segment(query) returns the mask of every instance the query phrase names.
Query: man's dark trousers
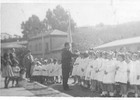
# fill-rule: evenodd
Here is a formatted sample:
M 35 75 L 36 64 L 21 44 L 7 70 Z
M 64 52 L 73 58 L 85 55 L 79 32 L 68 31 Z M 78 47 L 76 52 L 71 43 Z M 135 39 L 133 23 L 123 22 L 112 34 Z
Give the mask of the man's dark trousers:
M 69 89 L 69 87 L 67 83 L 68 83 L 68 81 L 70 70 L 70 66 L 68 65 L 62 65 L 62 70 L 63 82 L 63 89 L 65 90 Z

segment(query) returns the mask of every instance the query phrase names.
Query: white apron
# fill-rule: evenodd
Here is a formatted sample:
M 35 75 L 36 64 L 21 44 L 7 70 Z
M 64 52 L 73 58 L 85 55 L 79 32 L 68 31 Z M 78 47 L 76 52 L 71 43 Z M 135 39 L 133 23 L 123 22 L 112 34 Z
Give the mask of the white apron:
M 129 80 L 131 85 L 140 85 L 140 61 L 131 61 L 130 72 L 129 76 Z
M 84 59 L 82 57 L 79 62 L 79 65 L 77 69 L 77 75 L 81 77 L 82 75 L 82 70 L 81 70 Z
M 106 61 L 107 60 L 100 58 L 98 60 L 98 68 L 99 72 L 97 74 L 97 80 L 101 82 L 103 81 L 104 71 L 105 66 L 106 64 L 105 65 Z
M 47 70 L 48 65 L 42 65 L 42 76 L 48 76 L 49 75 L 48 68 Z
M 91 70 L 91 74 L 90 79 L 95 80 L 97 79 L 97 72 L 96 74 L 97 66 L 97 60 L 92 60 L 92 64 L 93 68 Z
M 89 59 L 89 62 L 85 71 L 85 80 L 90 80 L 91 78 L 91 72 L 93 68 L 92 62 L 93 64 L 93 59 Z
M 113 60 L 109 60 L 106 62 L 105 73 L 103 79 L 103 83 L 110 84 L 115 83 L 115 76 L 116 68 L 115 64 Z
M 81 77 L 85 77 L 86 73 L 87 66 L 90 60 L 88 59 L 90 58 L 85 58 L 81 66 Z
M 72 72 L 72 76 L 78 75 L 77 72 L 78 74 L 78 69 L 81 58 L 79 57 L 78 57 L 75 62 L 73 68 Z
M 126 83 L 127 83 L 128 79 L 128 72 L 127 74 L 128 70 L 128 64 L 124 61 L 122 62 L 118 61 L 116 65 L 116 67 L 120 67 L 119 68 L 116 72 L 115 78 L 115 82 Z
M 47 65 L 49 66 L 47 68 L 49 72 L 49 76 L 53 76 L 53 65 L 55 64 L 51 63 Z
M 39 66 L 35 65 L 33 71 L 32 76 L 38 76 L 42 75 L 42 66 Z

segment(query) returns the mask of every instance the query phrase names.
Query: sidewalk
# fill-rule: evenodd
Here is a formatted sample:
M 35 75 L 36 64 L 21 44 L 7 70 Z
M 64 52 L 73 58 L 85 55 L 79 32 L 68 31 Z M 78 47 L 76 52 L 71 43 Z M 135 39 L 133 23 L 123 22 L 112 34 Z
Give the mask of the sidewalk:
M 34 96 L 34 94 L 26 90 L 25 88 L 21 87 L 11 87 L 11 83 L 10 81 L 9 88 L 7 89 L 4 88 L 4 78 L 1 78 L 1 75 L 0 77 L 0 96 L 28 96 L 26 97 L 30 96 Z
M 0 96 L 27 96 L 25 97 L 36 96 L 51 97 L 71 97 L 70 95 L 66 94 L 52 88 L 41 84 L 37 82 L 33 82 L 31 83 L 27 82 L 27 80 L 20 81 L 19 84 L 21 87 L 13 87 L 12 89 L 11 84 L 11 83 L 10 81 L 9 88 L 7 89 L 3 88 L 4 86 L 4 79 L 0 77 Z

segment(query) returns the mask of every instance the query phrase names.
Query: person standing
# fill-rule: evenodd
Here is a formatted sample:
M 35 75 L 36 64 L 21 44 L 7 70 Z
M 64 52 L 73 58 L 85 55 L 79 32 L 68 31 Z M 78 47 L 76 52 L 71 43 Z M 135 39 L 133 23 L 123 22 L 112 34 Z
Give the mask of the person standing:
M 5 78 L 4 83 L 5 87 L 3 88 L 8 88 L 8 83 L 9 85 L 10 78 L 14 76 L 11 66 L 12 64 L 8 53 L 4 53 L 1 64 L 2 66 L 2 77 Z
M 32 51 L 28 50 L 26 55 L 24 56 L 23 60 L 23 64 L 26 70 L 26 78 L 29 78 L 29 81 L 31 79 L 31 75 L 30 70 L 31 70 L 31 66 L 34 60 L 33 55 L 32 57 L 31 52 Z
M 72 57 L 76 57 L 77 55 L 72 53 L 70 50 L 70 45 L 67 41 L 64 45 L 64 49 L 62 51 L 62 55 L 61 53 L 62 59 L 61 57 L 62 61 L 61 59 L 62 65 L 62 70 L 63 84 L 63 89 L 66 90 L 70 90 L 68 84 L 67 84 L 70 72 L 72 68 L 72 64 L 71 66 L 72 62 Z

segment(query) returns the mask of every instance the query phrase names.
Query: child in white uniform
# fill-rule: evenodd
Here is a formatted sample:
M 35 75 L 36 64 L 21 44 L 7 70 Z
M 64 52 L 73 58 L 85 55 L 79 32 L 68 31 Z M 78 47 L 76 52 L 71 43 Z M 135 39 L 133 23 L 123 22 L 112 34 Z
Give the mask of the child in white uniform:
M 126 97 L 127 95 L 127 89 L 128 75 L 128 66 L 126 62 L 125 63 L 125 58 L 124 54 L 119 54 L 118 57 L 118 61 L 116 65 L 116 71 L 117 69 L 115 77 L 115 82 L 119 83 L 121 89 L 121 93 L 122 97 Z
M 93 90 L 93 92 L 97 90 L 97 85 L 96 74 L 97 62 L 97 58 L 96 53 L 93 53 L 92 58 L 94 59 L 91 61 L 92 63 L 90 67 L 91 67 L 91 77 L 90 75 L 91 83 L 91 87 L 90 88 L 92 92 Z
M 104 71 L 105 71 L 107 60 L 107 52 L 104 52 L 102 53 L 101 66 L 98 70 L 98 81 L 101 83 L 99 84 L 101 91 L 102 91 L 101 96 L 104 96 L 105 95 L 104 88 L 103 78 L 105 75 Z
M 102 77 L 100 73 L 100 69 L 102 66 L 102 52 L 97 52 L 97 58 L 98 56 L 97 60 L 97 64 L 96 73 L 97 87 L 97 92 L 101 92 L 102 84 L 101 79 Z
M 86 87 L 90 88 L 88 87 L 90 87 L 91 79 L 90 79 L 92 67 L 91 68 L 93 60 L 92 56 L 92 52 L 90 50 L 89 54 L 89 58 L 88 62 L 87 67 L 85 70 L 85 79 Z
M 135 93 L 135 97 L 138 97 L 139 92 L 138 87 L 140 84 L 140 61 L 137 54 L 133 54 L 132 57 L 132 59 L 131 63 L 132 63 L 130 67 L 130 73 L 129 77 L 130 85 L 134 86 Z
M 78 71 L 77 75 L 79 80 L 78 79 L 79 83 L 77 84 L 81 85 L 82 79 L 82 69 L 81 71 L 84 59 L 84 54 L 82 53 L 80 53 L 80 56 L 79 65 L 77 69 L 77 73 Z
M 74 78 L 74 83 L 73 84 L 77 83 L 78 79 L 78 75 L 77 72 L 78 74 L 78 69 L 81 58 L 82 57 L 80 57 L 76 58 L 76 61 L 75 61 L 73 66 L 72 75 Z
M 114 96 L 114 92 L 113 85 L 115 82 L 115 74 L 116 68 L 115 63 L 112 59 L 112 54 L 110 53 L 108 53 L 107 58 L 106 67 L 105 68 L 103 80 L 104 85 L 104 89 L 103 93 L 104 97 L 106 95 L 112 96 L 110 97 Z M 108 93 L 110 94 L 107 94 Z
M 82 81 L 82 86 L 87 87 L 87 81 L 85 80 L 86 72 L 87 67 L 90 60 L 88 56 L 88 53 L 84 53 L 84 59 L 82 63 L 81 71 L 82 71 L 81 77 L 83 82 Z

